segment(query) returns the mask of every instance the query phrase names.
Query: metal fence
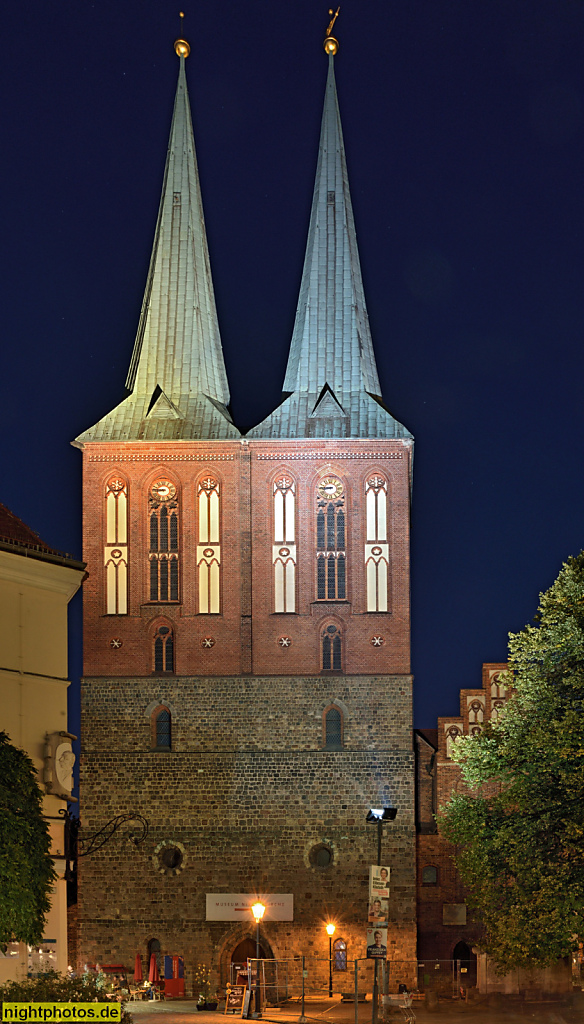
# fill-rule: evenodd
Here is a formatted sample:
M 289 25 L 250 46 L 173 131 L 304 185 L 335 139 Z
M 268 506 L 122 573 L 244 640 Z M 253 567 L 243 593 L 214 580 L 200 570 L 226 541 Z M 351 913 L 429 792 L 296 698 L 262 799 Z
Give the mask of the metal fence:
M 344 972 L 334 968 L 334 962 L 324 958 L 298 956 L 281 959 L 248 959 L 245 982 L 250 993 L 250 1013 L 260 1012 L 269 1017 L 269 1008 L 282 1007 L 286 1002 L 288 1013 L 296 1003 L 299 1024 L 310 1020 L 323 1010 L 317 1004 L 328 998 L 331 991 L 338 1002 L 337 1012 L 328 1018 L 363 1024 L 367 1021 L 387 1021 L 396 1017 L 410 1021 L 416 1020 L 410 1008 L 411 1000 L 408 993 L 399 993 L 400 986 L 411 991 L 417 987 L 417 962 L 386 962 L 382 960 L 364 959 L 348 960 Z M 240 983 L 244 980 L 240 972 L 232 971 L 231 984 Z

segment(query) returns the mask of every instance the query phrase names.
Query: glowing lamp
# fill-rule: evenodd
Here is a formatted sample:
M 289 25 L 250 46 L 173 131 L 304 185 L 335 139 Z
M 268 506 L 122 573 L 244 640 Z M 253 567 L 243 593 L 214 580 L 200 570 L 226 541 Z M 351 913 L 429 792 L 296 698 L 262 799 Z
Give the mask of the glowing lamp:
M 261 902 L 256 902 L 251 908 L 252 913 L 255 919 L 258 924 L 263 918 L 266 908 Z
M 366 822 L 371 823 L 375 823 L 388 820 L 391 821 L 395 820 L 397 813 L 397 808 L 389 807 L 384 808 L 371 808 L 366 817 Z

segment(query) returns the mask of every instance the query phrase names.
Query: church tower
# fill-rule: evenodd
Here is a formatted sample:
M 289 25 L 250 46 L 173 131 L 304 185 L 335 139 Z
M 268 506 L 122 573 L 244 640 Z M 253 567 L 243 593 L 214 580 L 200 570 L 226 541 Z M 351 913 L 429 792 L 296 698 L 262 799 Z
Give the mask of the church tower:
M 229 979 L 230 965 L 254 955 L 255 924 L 239 897 L 263 897 L 268 909 L 262 927 L 262 956 L 279 959 L 305 954 L 313 988 L 328 976 L 327 919 L 335 922 L 335 992 L 351 988 L 345 969 L 365 955 L 369 866 L 377 860 L 376 833 L 365 820 L 370 807 L 397 807 L 397 818 L 384 828 L 382 858 L 392 871 L 387 957 L 396 961 L 415 961 L 415 854 L 409 616 L 409 520 L 413 439 L 382 402 L 362 284 L 334 75 L 335 41 L 329 31 L 325 44 L 329 63 L 315 186 L 300 295 L 284 385 L 284 401 L 244 438 L 233 425 L 213 294 L 185 75 L 188 44 L 177 41 L 180 70 L 161 201 L 144 301 L 123 402 L 76 440 L 84 459 L 85 647 L 82 716 L 81 815 L 85 832 L 96 831 L 117 814 L 137 812 L 149 821 L 149 836 L 136 850 L 120 836 L 79 863 L 79 944 L 81 961 L 132 963 L 137 949 L 184 955 L 188 992 L 197 962 L 210 965 L 219 986 Z

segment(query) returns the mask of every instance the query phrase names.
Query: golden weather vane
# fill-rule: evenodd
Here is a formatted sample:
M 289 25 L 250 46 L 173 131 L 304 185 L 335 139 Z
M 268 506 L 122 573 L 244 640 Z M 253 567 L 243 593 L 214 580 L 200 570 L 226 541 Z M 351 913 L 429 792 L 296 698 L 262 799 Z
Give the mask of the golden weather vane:
M 338 42 L 334 36 L 332 36 L 332 31 L 336 20 L 340 11 L 340 5 L 334 14 L 332 9 L 329 9 L 329 15 L 332 16 L 326 32 L 324 47 L 326 52 L 331 55 L 335 55 L 338 51 Z
M 187 58 L 190 52 L 190 47 L 187 41 L 182 36 L 182 19 L 184 19 L 184 12 L 180 11 L 179 14 L 181 21 L 181 36 L 175 41 L 174 46 L 175 51 L 179 57 Z

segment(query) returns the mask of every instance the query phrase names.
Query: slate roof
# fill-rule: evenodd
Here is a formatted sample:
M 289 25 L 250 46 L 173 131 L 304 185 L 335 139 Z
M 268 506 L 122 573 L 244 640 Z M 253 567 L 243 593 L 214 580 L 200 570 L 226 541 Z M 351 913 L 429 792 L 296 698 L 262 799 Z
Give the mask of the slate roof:
M 350 194 L 334 71 L 334 57 L 330 54 L 315 184 L 305 259 L 295 322 L 283 390 L 292 394 L 265 420 L 249 432 L 249 438 L 342 437 L 411 438 L 411 433 L 391 416 L 380 400 L 381 393 L 365 301 Z
M 121 404 L 76 439 L 77 445 L 88 441 L 173 440 L 200 438 L 235 438 L 240 436 L 228 413 L 229 392 L 219 332 L 206 236 L 185 70 L 185 58 L 180 56 L 180 67 L 161 199 L 143 304 L 126 386 L 131 393 Z

